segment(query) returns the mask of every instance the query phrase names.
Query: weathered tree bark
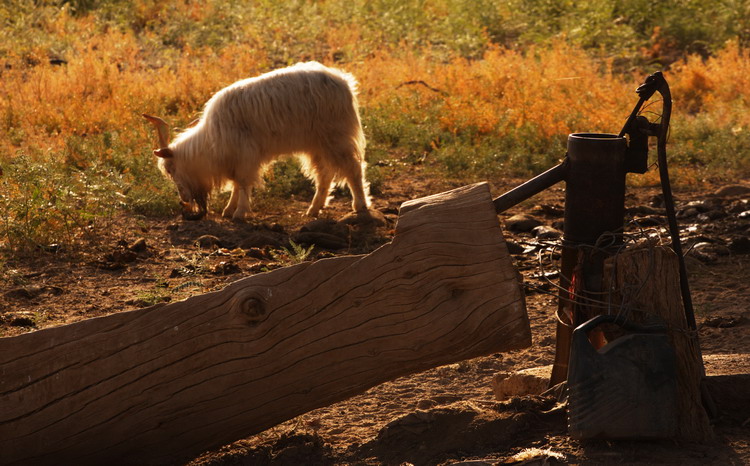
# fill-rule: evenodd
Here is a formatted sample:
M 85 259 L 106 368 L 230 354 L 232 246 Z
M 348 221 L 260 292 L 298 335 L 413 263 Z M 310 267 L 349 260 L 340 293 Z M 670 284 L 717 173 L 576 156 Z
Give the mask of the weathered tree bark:
M 647 322 L 650 314 L 660 317 L 667 325 L 669 339 L 676 353 L 677 367 L 677 381 L 678 437 L 687 440 L 704 441 L 713 435 L 707 414 L 701 403 L 700 385 L 703 374 L 703 364 L 697 336 L 688 326 L 683 307 L 679 279 L 679 269 L 676 255 L 670 248 L 644 243 L 605 260 L 603 289 L 613 291 L 609 299 L 613 306 L 612 313 L 623 312 L 635 323 Z
M 486 183 L 403 203 L 394 240 L 368 255 L 334 258 L 298 265 L 242 279 L 218 291 L 168 305 L 122 313 L 0 340 L 0 464 L 151 464 L 178 461 L 253 434 L 308 411 L 344 399 L 390 379 L 443 364 L 530 345 L 530 331 L 523 298 L 501 231 Z

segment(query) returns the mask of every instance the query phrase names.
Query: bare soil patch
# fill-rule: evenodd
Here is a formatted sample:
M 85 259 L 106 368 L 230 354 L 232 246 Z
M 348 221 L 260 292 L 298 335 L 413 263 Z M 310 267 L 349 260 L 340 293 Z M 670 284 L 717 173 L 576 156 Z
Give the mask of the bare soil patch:
M 709 388 L 718 410 L 714 422 L 715 439 L 703 444 L 668 441 L 579 442 L 567 437 L 565 412 L 552 397 L 524 396 L 500 402 L 494 399 L 490 380 L 496 374 L 552 364 L 555 350 L 555 269 L 539 267 L 538 253 L 546 254 L 555 242 L 554 228 L 559 229 L 563 211 L 563 190 L 559 185 L 500 215 L 501 223 L 521 212 L 532 216 L 547 228 L 536 232 L 503 229 L 525 284 L 534 344 L 529 348 L 504 354 L 496 354 L 433 369 L 381 384 L 351 399 L 302 415 L 267 431 L 195 458 L 192 465 L 247 464 L 650 464 L 750 464 L 750 296 L 750 189 L 709 186 L 676 194 L 684 240 L 690 249 L 687 258 Z M 71 251 L 50 246 L 46 252 L 29 257 L 9 257 L 0 293 L 0 331 L 4 338 L 47 327 L 180 299 L 219 288 L 242 277 L 286 265 L 302 257 L 313 244 L 308 259 L 369 252 L 390 240 L 401 202 L 456 186 L 415 174 L 386 181 L 373 206 L 383 215 L 378 223 L 338 223 L 348 213 L 350 199 L 338 196 L 317 222 L 302 216 L 309 200 L 297 199 L 259 213 L 248 223 L 238 224 L 212 214 L 201 222 L 123 216 L 113 219 L 84 245 Z M 643 229 L 665 228 L 658 188 L 629 188 L 627 198 L 628 218 L 638 218 Z M 521 179 L 493 184 L 493 193 L 497 196 Z

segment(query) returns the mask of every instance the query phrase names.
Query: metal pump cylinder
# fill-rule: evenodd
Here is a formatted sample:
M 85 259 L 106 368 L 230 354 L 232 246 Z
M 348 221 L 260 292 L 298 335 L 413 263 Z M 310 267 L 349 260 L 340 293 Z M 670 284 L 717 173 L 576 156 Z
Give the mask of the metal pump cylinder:
M 564 238 L 566 242 L 589 244 L 594 245 L 603 232 L 619 232 L 623 228 L 625 188 L 625 155 L 627 148 L 626 138 L 611 134 L 585 133 L 569 134 L 567 148 L 568 168 L 566 179 L 566 205 L 564 223 Z
M 567 169 L 565 177 L 566 185 L 563 247 L 561 256 L 561 265 L 559 313 L 567 322 L 558 324 L 556 357 L 551 376 L 551 387 L 567 379 L 572 329 L 597 313 L 597 309 L 589 309 L 585 298 L 588 294 L 594 296 L 601 291 L 601 279 L 604 259 L 610 253 L 604 249 L 620 246 L 624 221 L 625 176 L 625 155 L 627 147 L 626 139 L 617 135 L 590 133 L 569 134 L 566 161 Z M 570 303 L 570 290 L 575 272 L 580 263 L 576 287 L 582 295 L 576 297 L 576 305 Z M 614 234 L 598 244 L 601 249 L 579 248 L 584 245 L 595 246 L 600 237 L 607 232 Z

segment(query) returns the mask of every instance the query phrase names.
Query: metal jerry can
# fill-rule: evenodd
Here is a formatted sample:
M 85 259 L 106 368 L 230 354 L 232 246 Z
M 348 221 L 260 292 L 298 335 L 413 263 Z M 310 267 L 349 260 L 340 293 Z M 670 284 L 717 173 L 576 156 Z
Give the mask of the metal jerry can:
M 664 438 L 674 437 L 677 431 L 677 380 L 675 351 L 668 340 L 665 325 L 641 326 L 626 322 L 613 315 L 599 315 L 577 327 L 573 333 L 568 375 L 568 419 L 569 435 L 575 439 Z M 627 333 L 597 350 L 590 343 L 587 332 L 604 323 L 611 323 L 623 328 Z

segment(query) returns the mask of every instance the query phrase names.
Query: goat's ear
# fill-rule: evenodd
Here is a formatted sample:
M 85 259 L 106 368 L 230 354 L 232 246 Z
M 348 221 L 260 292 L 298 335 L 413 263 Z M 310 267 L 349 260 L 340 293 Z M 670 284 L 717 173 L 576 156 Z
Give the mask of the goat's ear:
M 174 155 L 173 151 L 169 148 L 161 148 L 159 149 L 153 151 L 153 152 L 157 157 L 164 158 L 172 158 Z

